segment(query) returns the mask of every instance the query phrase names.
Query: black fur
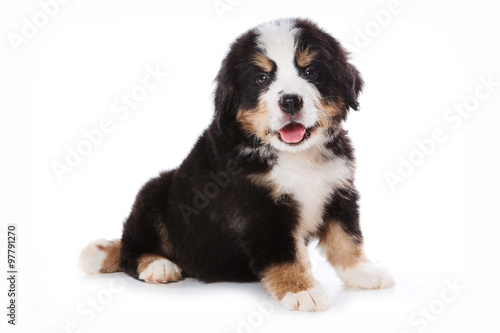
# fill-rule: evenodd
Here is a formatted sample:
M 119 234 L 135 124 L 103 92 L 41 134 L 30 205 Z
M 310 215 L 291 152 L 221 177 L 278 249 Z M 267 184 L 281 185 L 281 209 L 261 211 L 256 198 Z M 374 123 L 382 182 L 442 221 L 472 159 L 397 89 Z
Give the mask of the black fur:
M 188 156 L 177 169 L 162 173 L 148 182 L 138 194 L 131 213 L 124 225 L 122 240 L 120 264 L 128 275 L 138 279 L 137 260 L 144 253 L 161 255 L 176 263 L 187 277 L 193 277 L 205 282 L 222 281 L 256 281 L 265 268 L 278 263 L 296 260 L 296 250 L 292 234 L 298 223 L 298 207 L 293 197 L 286 195 L 275 201 L 270 190 L 251 181 L 248 176 L 268 172 L 273 166 L 276 156 L 276 151 L 262 143 L 256 136 L 244 133 L 236 119 L 238 108 L 249 109 L 255 107 L 260 90 L 266 88 L 255 85 L 254 78 L 261 70 L 250 62 L 249 56 L 259 51 L 256 43 L 257 33 L 254 28 L 238 38 L 223 61 L 216 79 L 217 85 L 214 98 L 215 114 L 212 124 L 205 130 Z M 358 109 L 357 98 L 363 84 L 358 72 L 347 60 L 347 53 L 335 39 L 307 20 L 295 20 L 296 26 L 302 29 L 298 39 L 300 47 L 309 47 L 321 55 L 313 64 L 320 74 L 316 85 L 322 96 L 333 101 L 342 98 L 347 108 Z M 335 218 L 341 221 L 345 231 L 361 240 L 358 220 L 357 191 L 353 188 L 336 192 L 325 208 L 325 218 Z M 331 137 L 327 147 L 335 155 L 354 160 L 353 151 L 345 131 L 338 127 L 329 130 Z M 199 194 L 205 192 L 207 187 L 214 197 L 204 201 Z

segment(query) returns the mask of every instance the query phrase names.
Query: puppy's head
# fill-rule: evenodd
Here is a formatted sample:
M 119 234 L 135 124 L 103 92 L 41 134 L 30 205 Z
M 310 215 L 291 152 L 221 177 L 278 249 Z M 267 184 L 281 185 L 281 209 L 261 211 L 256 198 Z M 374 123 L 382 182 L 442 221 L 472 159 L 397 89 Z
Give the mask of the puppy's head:
M 363 82 L 356 68 L 348 62 L 347 53 L 335 39 L 310 21 L 299 19 L 284 19 L 263 24 L 240 36 L 233 44 L 219 71 L 216 81 L 217 85 L 215 93 L 215 119 L 222 134 L 229 126 L 236 126 L 250 137 L 257 138 L 263 143 L 283 151 L 297 152 L 327 141 L 341 121 L 345 118 L 349 109 L 358 110 L 358 95 L 363 87 Z

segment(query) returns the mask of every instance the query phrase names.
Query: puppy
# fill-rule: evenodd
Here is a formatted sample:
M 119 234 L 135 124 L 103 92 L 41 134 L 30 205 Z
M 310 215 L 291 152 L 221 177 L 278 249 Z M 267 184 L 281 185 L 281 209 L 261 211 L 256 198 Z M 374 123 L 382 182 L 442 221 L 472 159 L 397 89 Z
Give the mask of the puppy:
M 82 269 L 89 273 L 106 273 L 123 271 L 134 278 L 152 283 L 167 283 L 189 277 L 205 282 L 226 281 L 261 281 L 270 294 L 284 307 L 291 310 L 320 311 L 327 309 L 329 302 L 327 295 L 312 274 L 306 246 L 311 239 L 317 238 L 328 260 L 347 287 L 370 289 L 391 287 L 394 282 L 386 270 L 369 261 L 363 251 L 363 239 L 359 224 L 358 193 L 354 186 L 355 159 L 350 140 L 342 125 L 350 109 L 358 110 L 358 96 L 364 84 L 357 69 L 349 63 L 347 53 L 338 41 L 310 21 L 302 19 L 283 19 L 263 24 L 243 34 L 232 44 L 216 78 L 214 119 L 198 140 L 191 152 L 178 168 L 162 173 L 145 184 L 138 194 L 129 217 L 125 221 L 121 240 L 92 242 L 82 251 L 80 262 Z

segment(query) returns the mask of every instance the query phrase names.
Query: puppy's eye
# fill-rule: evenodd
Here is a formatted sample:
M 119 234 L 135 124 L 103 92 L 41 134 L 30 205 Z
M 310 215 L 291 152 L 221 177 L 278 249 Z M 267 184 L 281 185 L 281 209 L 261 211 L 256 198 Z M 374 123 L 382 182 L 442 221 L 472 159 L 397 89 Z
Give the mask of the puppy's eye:
M 265 84 L 268 80 L 268 76 L 264 74 L 259 74 L 256 78 L 256 83 L 260 85 L 263 84 Z
M 311 79 L 316 79 L 318 77 L 318 73 L 314 68 L 310 67 L 306 69 L 305 72 L 306 77 L 310 78 Z

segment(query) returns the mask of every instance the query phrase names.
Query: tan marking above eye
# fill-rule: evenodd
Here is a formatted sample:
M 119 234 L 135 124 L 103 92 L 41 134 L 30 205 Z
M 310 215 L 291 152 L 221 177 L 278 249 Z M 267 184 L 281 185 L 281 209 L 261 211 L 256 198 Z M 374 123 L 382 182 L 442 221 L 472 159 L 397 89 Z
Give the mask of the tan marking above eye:
M 306 67 L 311 64 L 311 63 L 314 59 L 316 57 L 316 53 L 309 50 L 309 47 L 305 49 L 299 50 L 296 55 L 296 59 L 298 66 L 302 67 Z
M 273 64 L 271 60 L 266 56 L 262 54 L 255 54 L 252 58 L 252 63 L 257 66 L 263 71 L 268 73 L 272 71 L 273 67 Z

